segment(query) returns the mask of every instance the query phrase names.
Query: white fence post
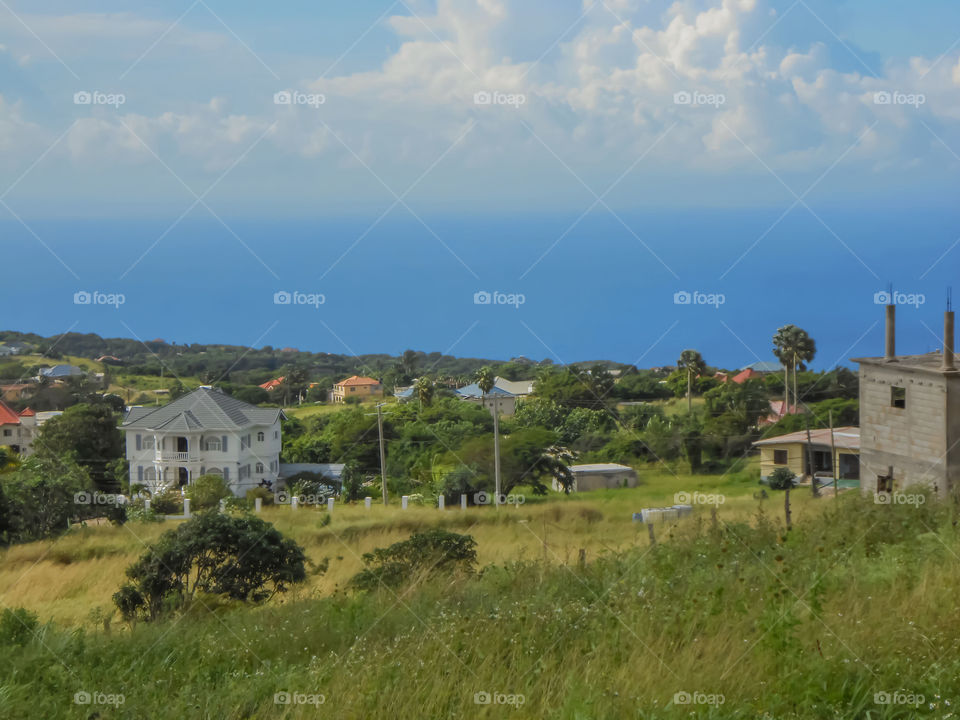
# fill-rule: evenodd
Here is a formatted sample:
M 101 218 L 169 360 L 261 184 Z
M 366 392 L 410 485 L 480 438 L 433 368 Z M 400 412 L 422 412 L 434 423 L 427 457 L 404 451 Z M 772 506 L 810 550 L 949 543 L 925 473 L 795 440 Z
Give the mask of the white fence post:
M 226 499 L 221 499 L 219 502 L 219 509 L 221 513 L 225 512 L 226 510 Z
M 409 496 L 405 495 L 403 495 L 401 499 L 402 509 L 405 510 L 408 508 L 408 504 Z
M 291 507 L 294 511 L 298 508 L 299 500 L 298 496 L 294 495 L 295 496 L 291 496 Z
M 184 498 L 183 503 L 183 514 L 185 518 L 191 518 L 190 505 L 190 498 Z
M 365 497 L 365 508 L 370 511 L 372 504 L 372 498 L 370 497 Z
M 334 498 L 331 497 L 327 499 L 327 510 L 332 513 L 334 508 Z
M 144 508 L 146 512 L 149 512 L 151 508 L 151 499 L 149 498 L 145 498 L 144 501 Z
M 440 510 L 444 510 L 445 508 L 445 496 L 443 495 L 439 495 L 438 500 L 438 509 Z
M 255 511 L 256 513 L 260 513 L 262 509 L 262 498 L 256 496 L 255 501 Z
M 460 506 L 463 511 L 467 508 L 467 495 L 465 494 L 461 494 L 460 499 Z

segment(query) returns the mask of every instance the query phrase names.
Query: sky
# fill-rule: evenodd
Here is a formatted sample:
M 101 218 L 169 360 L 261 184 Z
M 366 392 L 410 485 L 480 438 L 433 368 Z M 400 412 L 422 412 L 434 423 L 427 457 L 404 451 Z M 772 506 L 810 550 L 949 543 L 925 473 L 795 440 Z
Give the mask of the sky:
M 827 338 L 823 362 L 873 316 L 872 297 L 889 284 L 929 299 L 911 337 L 925 346 L 960 255 L 954 207 L 960 154 L 960 4 L 939 0 L 912 3 L 872 0 L 428 0 L 260 3 L 216 0 L 126 3 L 0 1 L 0 259 L 30 261 L 55 299 L 84 292 L 125 295 L 112 316 L 98 308 L 37 299 L 0 326 L 54 334 L 70 328 L 114 335 L 251 343 L 276 320 L 263 343 L 346 353 L 448 348 L 472 313 L 498 304 L 461 304 L 461 296 L 497 290 L 526 298 L 524 319 L 484 316 L 452 352 L 484 356 L 543 355 L 556 346 L 573 359 L 605 357 L 631 363 L 675 319 L 689 334 L 667 339 L 643 361 L 668 359 L 701 337 L 730 366 L 766 355 L 768 335 L 812 306 L 818 310 L 807 320 Z M 782 267 L 796 272 L 765 297 L 763 327 L 729 336 L 724 325 L 671 301 L 677 293 L 699 291 L 731 300 L 775 284 Z M 284 317 L 275 302 L 245 308 L 244 300 L 296 289 L 328 299 L 310 330 Z M 796 300 L 801 278 L 822 277 L 822 259 L 830 257 L 839 282 L 806 306 Z M 580 306 L 541 302 L 550 287 L 582 287 L 588 266 L 595 289 Z M 665 322 L 644 322 L 636 341 L 609 341 L 613 329 L 644 318 L 644 306 Z M 170 314 L 164 305 L 182 292 L 212 312 Z M 24 277 L 9 279 L 0 295 L 6 303 L 36 290 Z M 219 310 L 227 277 L 240 294 L 239 303 Z M 636 282 L 637 307 L 626 308 L 618 288 Z M 851 307 L 849 327 L 830 317 L 837 306 Z M 430 318 L 398 329 L 382 317 Z M 583 259 L 603 248 L 604 268 Z M 597 317 L 607 314 L 611 327 L 597 336 Z M 908 264 L 891 260 L 904 250 L 917 253 Z M 186 269 L 202 264 L 204 282 Z

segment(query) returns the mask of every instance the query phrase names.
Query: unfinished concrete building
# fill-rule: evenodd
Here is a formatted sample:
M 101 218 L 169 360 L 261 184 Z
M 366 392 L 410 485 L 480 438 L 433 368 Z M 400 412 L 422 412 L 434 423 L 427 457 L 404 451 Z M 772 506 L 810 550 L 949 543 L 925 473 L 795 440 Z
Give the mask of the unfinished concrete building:
M 897 355 L 895 347 L 895 306 L 889 304 L 886 309 L 886 339 L 884 356 L 853 359 L 859 363 L 860 425 L 860 479 L 862 492 L 868 493 L 900 491 L 910 486 L 927 486 L 943 497 L 951 489 L 960 491 L 960 375 L 954 363 L 954 314 L 950 309 L 945 313 L 943 347 L 942 351 L 919 355 Z

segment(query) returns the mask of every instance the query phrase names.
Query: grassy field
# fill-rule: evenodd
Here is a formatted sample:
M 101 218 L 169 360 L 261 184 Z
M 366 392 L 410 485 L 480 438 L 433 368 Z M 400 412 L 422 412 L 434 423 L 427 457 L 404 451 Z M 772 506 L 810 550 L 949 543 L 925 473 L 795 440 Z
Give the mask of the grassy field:
M 581 547 L 590 559 L 650 542 L 644 525 L 632 522 L 632 514 L 644 508 L 674 505 L 676 492 L 723 494 L 725 502 L 718 508 L 723 519 L 744 519 L 757 510 L 757 471 L 752 463 L 743 472 L 719 476 L 676 475 L 662 467 L 641 473 L 641 485 L 633 489 L 597 491 L 568 496 L 556 493 L 543 497 L 527 495 L 522 505 L 444 509 L 411 504 L 404 512 L 397 498 L 386 508 L 376 500 L 368 512 L 362 503 L 335 507 L 330 525 L 322 526 L 327 510 L 313 507 L 266 506 L 262 516 L 303 546 L 313 563 L 330 563 L 327 574 L 311 577 L 307 589 L 322 594 L 332 593 L 361 568 L 361 554 L 403 539 L 417 531 L 437 526 L 475 536 L 481 565 L 541 559 L 554 564 L 576 563 Z M 77 626 L 112 610 L 111 597 L 123 580 L 123 572 L 159 534 L 178 523 L 172 520 L 164 523 L 130 523 L 122 527 L 104 526 L 78 527 L 54 541 L 11 547 L 0 558 L 0 605 L 23 606 L 65 625 Z M 793 492 L 795 512 L 802 515 L 809 504 L 809 492 Z M 762 502 L 774 512 L 781 512 L 781 495 Z M 698 507 L 698 515 L 709 515 L 709 507 Z
M 687 476 L 651 470 L 639 488 L 530 500 L 520 507 L 455 509 L 337 506 L 327 526 L 323 509 L 272 507 L 263 516 L 303 545 L 314 564 L 330 559 L 327 574 L 311 573 L 308 583 L 262 608 L 237 607 L 210 596 L 179 617 L 131 628 L 107 618 L 110 598 L 130 560 L 172 523 L 76 528 L 58 541 L 10 548 L 0 560 L 0 603 L 27 607 L 55 621 L 0 658 L 0 704 L 3 717 L 336 718 L 687 718 L 948 718 L 960 699 L 960 640 L 957 636 L 960 546 L 954 504 L 878 505 L 853 493 L 814 500 L 806 489 L 793 491 L 794 531 L 783 529 L 781 492 L 756 500 L 755 467 L 723 477 Z M 438 525 L 476 537 L 481 574 L 411 580 L 409 587 L 366 594 L 345 590 L 344 583 L 360 566 L 359 554 Z M 658 526 L 656 546 L 629 514 L 643 507 L 672 504 L 676 492 L 723 493 L 715 526 L 705 505 L 673 527 Z M 89 692 L 100 706 L 74 704 L 75 692 Z M 107 706 L 111 695 L 125 697 L 122 706 Z

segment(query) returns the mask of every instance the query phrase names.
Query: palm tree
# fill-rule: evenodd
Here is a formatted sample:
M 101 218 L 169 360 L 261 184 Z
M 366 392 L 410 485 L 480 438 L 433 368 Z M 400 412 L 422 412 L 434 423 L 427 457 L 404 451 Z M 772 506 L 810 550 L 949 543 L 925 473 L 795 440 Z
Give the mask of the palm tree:
M 429 406 L 433 398 L 435 388 L 433 383 L 426 377 L 420 377 L 416 382 L 414 386 L 414 390 L 419 401 L 421 411 L 425 405 Z
M 706 369 L 706 365 L 700 353 L 691 349 L 687 349 L 682 352 L 677 364 L 679 369 L 685 371 L 687 376 L 687 388 L 688 412 L 692 411 L 692 386 L 693 378 L 703 373 Z
M 494 420 L 494 449 L 495 491 L 495 506 L 499 508 L 501 489 L 500 462 L 499 415 L 495 399 L 493 416 Z M 486 406 L 485 400 L 487 395 L 495 387 L 495 376 L 493 370 L 488 366 L 483 366 L 477 371 L 475 376 L 477 384 L 483 395 L 483 402 L 485 408 Z
M 797 387 L 797 369 L 806 370 L 805 363 L 810 362 L 816 354 L 816 344 L 806 331 L 794 325 L 790 324 L 778 329 L 773 338 L 774 354 L 784 366 L 785 391 L 784 395 L 786 411 L 790 409 L 789 394 L 789 371 L 793 369 L 793 407 L 796 408 L 799 403 Z

